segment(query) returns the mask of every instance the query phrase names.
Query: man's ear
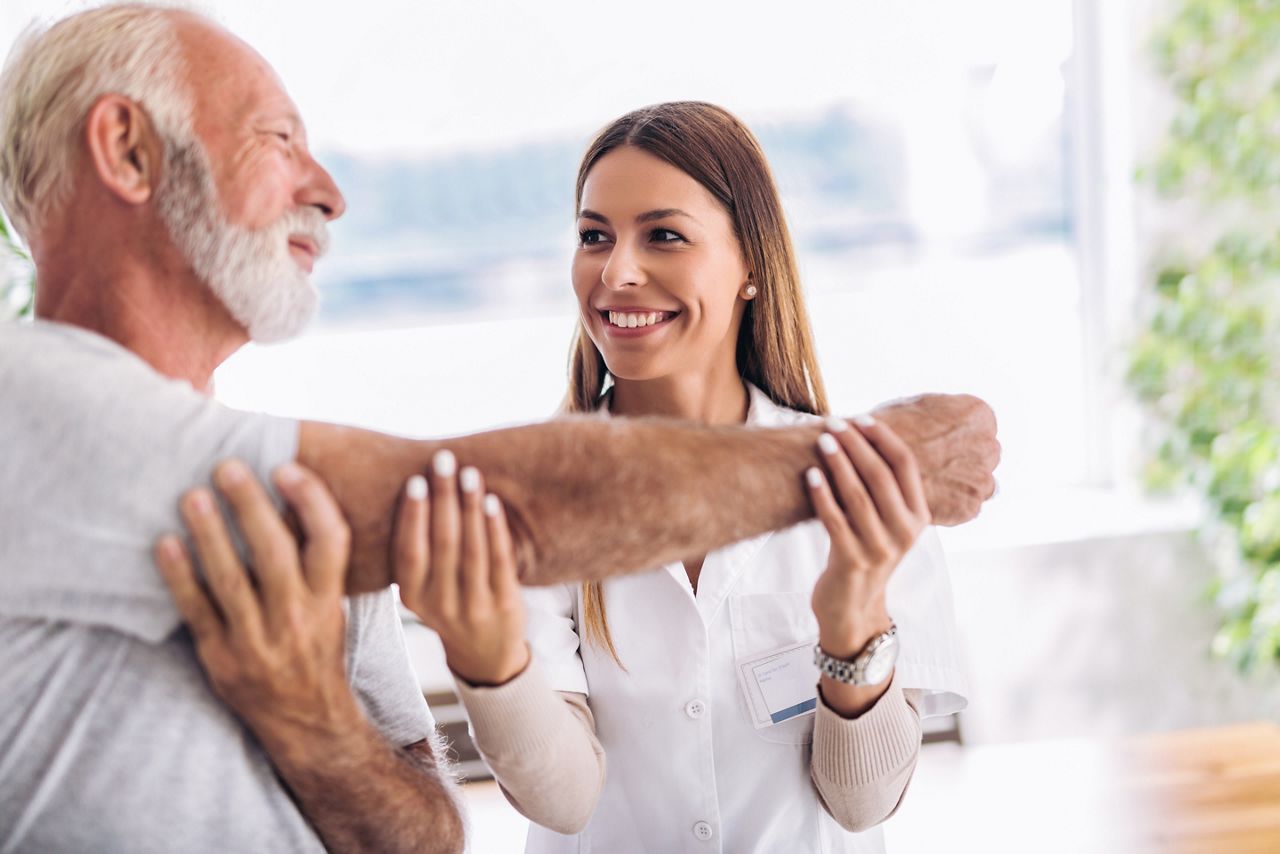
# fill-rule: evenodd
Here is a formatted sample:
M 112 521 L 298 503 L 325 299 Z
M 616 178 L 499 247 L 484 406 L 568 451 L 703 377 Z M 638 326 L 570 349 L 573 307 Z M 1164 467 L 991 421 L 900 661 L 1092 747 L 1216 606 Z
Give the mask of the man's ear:
M 90 158 L 95 174 L 105 187 L 125 202 L 131 204 L 144 204 L 151 198 L 158 182 L 161 147 L 151 124 L 140 105 L 124 96 L 111 94 L 100 97 L 90 109 L 86 123 L 86 134 Z

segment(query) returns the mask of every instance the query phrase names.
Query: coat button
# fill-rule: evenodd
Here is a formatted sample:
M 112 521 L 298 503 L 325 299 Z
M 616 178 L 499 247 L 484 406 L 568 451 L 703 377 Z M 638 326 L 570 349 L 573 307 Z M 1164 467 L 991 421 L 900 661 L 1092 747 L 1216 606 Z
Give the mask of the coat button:
M 699 699 L 695 699 L 688 702 L 684 709 L 688 717 L 692 719 L 700 719 L 706 713 L 706 707 L 703 701 Z
M 702 841 L 710 840 L 715 835 L 712 827 L 707 821 L 698 821 L 693 827 L 693 832 L 696 838 Z

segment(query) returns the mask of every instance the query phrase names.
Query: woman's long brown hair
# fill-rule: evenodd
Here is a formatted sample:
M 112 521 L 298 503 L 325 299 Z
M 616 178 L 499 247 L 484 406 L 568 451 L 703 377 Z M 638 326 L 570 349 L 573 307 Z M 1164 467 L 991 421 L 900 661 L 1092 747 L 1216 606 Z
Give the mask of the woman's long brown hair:
M 820 415 L 827 415 L 827 402 L 802 293 L 793 248 L 773 177 L 758 141 L 738 118 L 718 106 L 702 102 L 673 102 L 643 108 L 624 115 L 599 132 L 581 161 L 576 183 L 575 215 L 580 208 L 585 181 L 596 162 L 620 145 L 636 147 L 680 169 L 705 187 L 729 214 L 757 295 L 746 305 L 736 347 L 738 373 L 780 406 Z M 607 374 L 606 362 L 580 320 L 572 349 L 569 386 L 562 410 L 573 413 L 594 412 L 599 406 Z M 601 581 L 585 582 L 583 624 L 587 641 L 602 645 L 621 664 L 608 627 Z

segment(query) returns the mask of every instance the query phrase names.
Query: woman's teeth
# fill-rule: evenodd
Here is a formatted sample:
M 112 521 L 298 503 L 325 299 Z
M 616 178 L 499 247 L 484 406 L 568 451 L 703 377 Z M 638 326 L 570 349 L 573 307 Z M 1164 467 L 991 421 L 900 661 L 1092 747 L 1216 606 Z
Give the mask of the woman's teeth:
M 651 312 L 643 313 L 608 311 L 608 321 L 610 325 L 621 328 L 633 328 L 649 326 L 666 320 L 673 316 L 673 312 Z

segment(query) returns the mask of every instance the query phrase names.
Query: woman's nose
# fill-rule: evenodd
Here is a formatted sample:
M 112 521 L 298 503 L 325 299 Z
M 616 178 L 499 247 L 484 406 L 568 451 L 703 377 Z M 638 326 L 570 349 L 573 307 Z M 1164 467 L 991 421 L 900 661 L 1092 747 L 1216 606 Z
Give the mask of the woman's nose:
M 641 285 L 645 283 L 645 276 L 636 254 L 623 246 L 615 245 L 608 258 L 601 273 L 601 280 L 603 285 L 612 290 L 620 290 Z

